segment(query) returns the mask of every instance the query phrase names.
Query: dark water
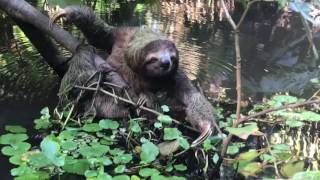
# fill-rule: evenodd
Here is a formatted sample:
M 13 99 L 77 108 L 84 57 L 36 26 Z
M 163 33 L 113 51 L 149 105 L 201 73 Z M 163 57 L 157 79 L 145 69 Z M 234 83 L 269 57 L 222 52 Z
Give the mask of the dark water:
M 208 97 L 215 99 L 225 96 L 233 100 L 235 96 L 235 64 L 232 32 L 227 24 L 219 20 L 213 4 L 209 1 L 197 1 L 186 3 L 182 1 L 136 1 L 132 2 L 112 1 L 99 1 L 95 4 L 90 1 L 86 1 L 90 6 L 94 6 L 97 13 L 110 24 L 122 26 L 131 25 L 139 26 L 144 25 L 164 33 L 175 42 L 180 52 L 181 65 L 186 71 L 189 78 L 198 82 Z M 276 5 L 256 6 L 250 12 L 241 29 L 241 40 L 240 44 L 242 54 L 243 98 L 257 101 L 276 92 L 287 92 L 302 97 L 309 97 L 319 86 L 318 78 L 320 73 L 312 53 L 307 50 L 308 45 L 306 40 L 301 41 L 291 48 L 285 48 L 304 34 L 300 23 L 293 24 L 294 28 L 289 29 L 278 24 L 280 17 L 276 11 Z M 21 31 L 11 20 L 4 16 L 0 16 L 0 126 L 2 131 L 4 124 L 18 124 L 31 127 L 33 119 L 37 118 L 42 107 L 54 107 L 57 101 L 58 78 L 52 72 L 48 66 L 44 64 L 39 55 Z M 54 7 L 45 5 L 40 1 L 32 1 L 41 9 L 43 8 L 51 13 L 54 11 Z M 243 11 L 237 7 L 234 11 L 235 19 L 239 18 L 239 14 Z M 1 174 L 9 177 L 8 168 L 1 168 Z M 80 33 L 73 29 L 73 34 L 78 37 L 82 37 Z M 64 6 L 67 1 L 54 1 Z M 1 156 L 0 162 L 8 161 Z M 307 140 L 312 137 L 309 133 Z M 315 147 L 320 142 L 315 142 Z

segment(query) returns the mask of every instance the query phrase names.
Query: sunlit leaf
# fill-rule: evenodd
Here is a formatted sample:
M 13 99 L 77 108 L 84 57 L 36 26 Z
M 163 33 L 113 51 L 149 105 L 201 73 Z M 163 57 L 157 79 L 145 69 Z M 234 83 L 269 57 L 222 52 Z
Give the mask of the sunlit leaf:
M 185 149 L 185 150 L 190 148 L 190 145 L 188 141 L 183 137 L 180 137 L 176 140 L 178 140 L 180 146 L 184 149 Z
M 288 124 L 288 126 L 293 128 L 297 127 L 301 127 L 305 124 L 301 121 L 293 120 L 288 120 L 284 123 L 286 123 L 287 126 Z
M 242 139 L 246 140 L 250 135 L 254 135 L 259 132 L 259 129 L 256 123 L 253 123 L 249 124 L 243 127 L 234 128 L 230 127 L 227 127 L 226 130 L 232 134 L 237 136 Z
M 28 139 L 28 136 L 25 134 L 14 134 L 8 133 L 10 134 L 7 134 L 0 136 L 0 144 L 6 144 L 13 145 Z
M 251 150 L 247 152 L 245 152 L 240 154 L 236 159 L 240 161 L 251 161 L 258 157 L 260 154 L 257 150 Z
M 58 139 L 53 136 L 48 136 L 41 142 L 40 146 L 43 153 L 51 162 L 57 166 L 63 166 L 65 158 L 60 153 L 60 145 L 58 141 Z
M 303 161 L 299 161 L 297 162 L 293 162 L 287 163 L 281 167 L 281 174 L 286 177 L 291 178 L 294 174 L 298 172 L 302 172 L 304 169 L 304 163 Z
M 98 172 L 93 170 L 86 170 L 84 174 L 86 178 L 87 177 L 88 178 L 92 177 L 96 177 L 98 174 Z
M 251 162 L 253 163 L 249 163 L 244 166 L 245 167 L 239 168 L 239 172 L 245 176 L 253 176 L 262 171 L 262 164 L 257 162 Z

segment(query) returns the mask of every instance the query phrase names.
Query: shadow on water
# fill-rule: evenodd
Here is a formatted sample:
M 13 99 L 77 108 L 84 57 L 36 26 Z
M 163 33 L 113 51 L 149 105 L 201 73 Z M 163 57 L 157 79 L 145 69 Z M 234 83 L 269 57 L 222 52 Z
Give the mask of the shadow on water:
M 114 0 L 110 1 L 87 1 L 83 3 L 95 8 L 98 14 L 110 24 L 119 26 L 130 25 L 145 25 L 165 34 L 175 42 L 180 52 L 181 60 L 181 65 L 187 73 L 189 78 L 200 83 L 202 88 L 207 96 L 214 98 L 220 87 L 227 88 L 227 97 L 235 98 L 234 56 L 233 39 L 230 28 L 215 15 L 215 7 L 212 1 L 140 1 L 126 2 Z M 260 101 L 263 97 L 278 92 L 289 92 L 297 96 L 309 97 L 318 88 L 319 83 L 315 84 L 320 74 L 320 70 L 316 67 L 312 54 L 306 50 L 307 44 L 305 38 L 296 43 L 297 39 L 301 38 L 304 34 L 300 23 L 292 23 L 292 28 L 287 28 L 286 24 L 280 23 L 283 19 L 288 18 L 294 19 L 295 17 L 288 16 L 282 17 L 276 9 L 276 5 L 265 6 L 263 4 L 249 12 L 248 17 L 241 28 L 241 49 L 243 60 L 243 97 Z M 59 80 L 49 67 L 43 63 L 40 56 L 27 39 L 20 29 L 7 17 L 0 13 L 0 119 L 1 131 L 5 124 L 20 124 L 30 128 L 33 120 L 39 116 L 40 109 L 45 106 L 54 107 L 57 101 L 57 92 Z M 318 146 L 320 141 L 310 137 L 311 131 L 308 130 L 309 135 L 302 133 L 303 131 L 286 134 L 282 134 L 280 140 L 292 141 L 294 147 L 297 151 L 308 151 L 307 144 Z M 40 8 L 44 8 L 49 14 L 54 12 L 55 6 L 44 5 L 42 1 L 34 1 Z M 1 174 L 5 177 L 9 176 L 9 166 L 1 169 Z M 234 9 L 234 16 L 238 19 L 242 9 Z M 319 149 L 313 148 L 316 153 L 311 156 L 319 160 Z M 74 35 L 82 39 L 81 33 L 72 28 Z M 308 158 L 311 154 L 297 153 L 297 154 Z M 69 2 L 60 0 L 60 5 Z M 8 161 L 1 156 L 2 163 Z M 280 130 L 286 132 L 291 132 L 291 130 Z

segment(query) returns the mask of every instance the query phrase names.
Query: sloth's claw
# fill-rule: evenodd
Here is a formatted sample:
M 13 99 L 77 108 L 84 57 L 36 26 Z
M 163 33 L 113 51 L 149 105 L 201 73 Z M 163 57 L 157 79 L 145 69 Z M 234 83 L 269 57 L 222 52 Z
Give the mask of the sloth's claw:
M 208 137 L 212 134 L 212 128 L 210 124 L 208 124 L 201 132 L 200 136 L 197 139 L 192 142 L 191 147 L 194 147 L 200 144 Z
M 59 19 L 63 17 L 66 17 L 67 16 L 67 12 L 63 9 L 60 9 L 59 11 L 52 16 L 49 20 L 49 28 L 52 29 L 53 24 Z

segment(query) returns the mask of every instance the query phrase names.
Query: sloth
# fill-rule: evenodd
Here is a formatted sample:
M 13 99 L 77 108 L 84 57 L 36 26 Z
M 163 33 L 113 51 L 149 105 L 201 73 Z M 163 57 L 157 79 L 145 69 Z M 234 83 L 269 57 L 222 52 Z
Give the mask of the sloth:
M 170 107 L 181 106 L 185 112 L 186 118 L 194 128 L 195 128 L 202 134 L 192 143 L 195 145 L 200 143 L 213 132 L 214 128 L 218 128 L 213 115 L 213 107 L 208 101 L 192 84 L 184 72 L 179 66 L 179 53 L 174 43 L 163 35 L 143 27 L 114 27 L 110 26 L 94 14 L 90 8 L 83 6 L 69 6 L 59 11 L 51 20 L 52 24 L 56 19 L 64 17 L 67 21 L 76 25 L 83 33 L 87 39 L 88 43 L 98 49 L 105 50 L 109 55 L 105 62 L 122 78 L 116 78 L 120 81 L 123 81 L 130 93 L 134 101 L 144 96 L 146 107 L 156 107 L 161 104 L 168 103 Z M 119 115 L 114 111 L 110 111 L 107 106 L 115 107 L 114 102 L 108 100 L 104 100 L 99 96 L 94 106 L 97 112 L 100 117 L 119 117 L 123 116 L 123 111 L 126 111 L 128 116 L 129 112 L 128 107 L 122 106 L 113 109 L 118 109 Z M 78 71 L 74 71 L 65 75 L 69 76 L 76 77 Z M 67 82 L 62 85 L 66 86 Z M 81 59 L 81 55 L 77 58 Z

